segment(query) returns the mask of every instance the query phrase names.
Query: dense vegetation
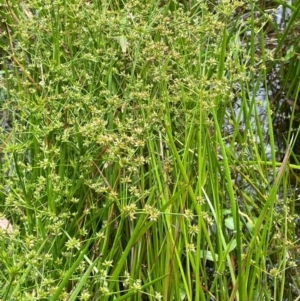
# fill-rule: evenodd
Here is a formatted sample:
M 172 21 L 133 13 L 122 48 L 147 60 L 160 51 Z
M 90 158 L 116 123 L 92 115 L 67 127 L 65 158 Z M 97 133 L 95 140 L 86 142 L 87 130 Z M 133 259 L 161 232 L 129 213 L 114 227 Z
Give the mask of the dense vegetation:
M 298 164 L 296 148 L 298 131 L 293 131 L 297 123 L 299 83 L 299 1 L 283 5 L 284 10 L 290 10 L 290 17 L 281 28 L 273 19 L 280 1 L 156 1 L 134 1 L 8 0 L 0 4 L 0 51 L 1 59 L 0 74 L 1 126 L 0 227 L 0 300 L 189 300 L 300 300 L 299 248 Z

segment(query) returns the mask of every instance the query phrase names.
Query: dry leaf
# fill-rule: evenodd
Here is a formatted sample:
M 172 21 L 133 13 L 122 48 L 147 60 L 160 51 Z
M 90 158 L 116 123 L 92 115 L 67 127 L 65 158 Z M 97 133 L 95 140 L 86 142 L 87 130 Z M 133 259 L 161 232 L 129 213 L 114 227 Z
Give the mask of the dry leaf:
M 5 231 L 9 234 L 11 234 L 13 230 L 12 226 L 9 221 L 5 218 L 0 218 L 0 229 L 4 230 Z

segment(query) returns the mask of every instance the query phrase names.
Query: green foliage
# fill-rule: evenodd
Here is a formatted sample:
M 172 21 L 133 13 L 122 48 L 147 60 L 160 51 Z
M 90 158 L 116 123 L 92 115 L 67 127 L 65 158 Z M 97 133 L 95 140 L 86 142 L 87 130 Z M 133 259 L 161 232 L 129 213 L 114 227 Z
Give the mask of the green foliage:
M 272 19 L 272 13 L 262 12 L 250 1 L 145 1 L 103 1 L 32 0 L 24 2 L 7 0 L 2 6 L 0 32 L 1 57 L 0 92 L 2 119 L 11 125 L 0 129 L 1 149 L 0 206 L 4 221 L 10 221 L 10 226 L 0 232 L 1 300 L 259 300 L 292 300 L 293 292 L 300 287 L 296 262 L 297 252 L 295 195 L 289 194 L 288 161 L 292 147 L 287 148 L 285 160 L 277 163 L 271 106 L 268 97 L 256 99 L 261 82 L 268 91 L 267 71 L 277 59 L 278 51 L 267 49 L 265 42 L 265 29 Z M 284 57 L 285 61 L 292 60 L 291 52 L 299 45 L 291 45 Z M 296 138 L 291 136 L 287 141 L 291 146 Z

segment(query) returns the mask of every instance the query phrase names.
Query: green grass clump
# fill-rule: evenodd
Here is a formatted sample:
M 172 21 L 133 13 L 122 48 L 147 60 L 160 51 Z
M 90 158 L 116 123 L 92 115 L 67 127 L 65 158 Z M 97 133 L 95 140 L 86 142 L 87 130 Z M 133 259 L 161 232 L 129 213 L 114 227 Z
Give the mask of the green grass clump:
M 250 1 L 210 1 L 145 1 L 59 1 L 31 0 L 26 2 L 6 1 L 1 9 L 1 101 L 2 119 L 11 126 L 1 128 L 1 186 L 0 203 L 3 220 L 9 219 L 12 228 L 1 231 L 0 268 L 1 281 L 0 300 L 223 300 L 291 300 L 300 286 L 297 267 L 296 198 L 290 192 L 288 160 L 297 135 L 289 136 L 283 162 L 277 162 L 271 107 L 267 94 L 263 100 L 256 98 L 261 82 L 268 91 L 267 70 L 277 58 L 277 51 L 264 48 L 265 29 L 273 17 L 261 11 Z

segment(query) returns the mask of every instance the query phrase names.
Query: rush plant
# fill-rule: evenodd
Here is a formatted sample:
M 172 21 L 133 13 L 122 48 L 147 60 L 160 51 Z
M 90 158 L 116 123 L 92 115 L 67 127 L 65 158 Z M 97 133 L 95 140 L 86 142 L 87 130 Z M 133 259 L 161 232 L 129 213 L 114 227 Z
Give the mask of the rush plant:
M 273 11 L 264 11 L 252 1 L 126 1 L 12 0 L 1 3 L 0 43 L 1 47 L 0 93 L 1 109 L 0 211 L 7 226 L 0 231 L 0 300 L 152 300 L 292 300 L 300 292 L 296 226 L 299 221 L 296 194 L 291 193 L 290 170 L 299 168 L 288 161 L 298 134 L 288 136 L 282 162 L 278 159 L 267 71 L 275 60 L 280 60 L 279 52 L 266 47 L 266 30 L 273 17 Z M 293 14 L 299 10 L 294 4 Z

